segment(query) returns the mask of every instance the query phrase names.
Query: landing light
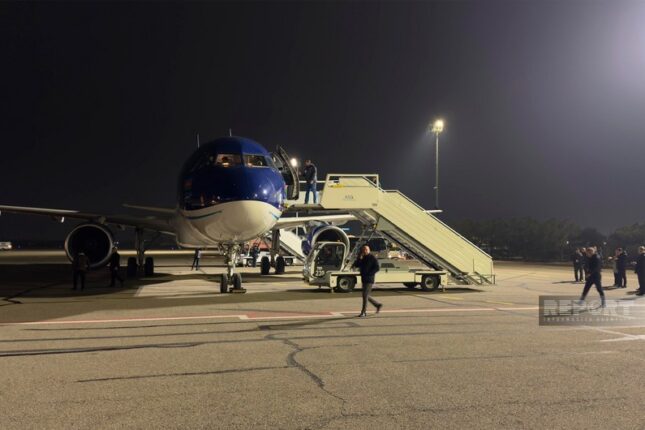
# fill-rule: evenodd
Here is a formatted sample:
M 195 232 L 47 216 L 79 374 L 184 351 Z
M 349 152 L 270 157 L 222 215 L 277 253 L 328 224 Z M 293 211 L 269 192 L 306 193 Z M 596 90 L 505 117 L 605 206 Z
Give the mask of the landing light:
M 298 160 L 296 158 L 292 158 L 290 161 L 291 166 L 295 168 L 296 167 L 298 167 Z

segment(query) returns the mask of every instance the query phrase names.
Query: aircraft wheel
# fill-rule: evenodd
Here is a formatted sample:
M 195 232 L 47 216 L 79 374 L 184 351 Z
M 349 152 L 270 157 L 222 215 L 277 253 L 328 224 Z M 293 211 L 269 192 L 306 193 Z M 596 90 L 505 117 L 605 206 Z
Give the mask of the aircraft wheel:
M 422 290 L 425 291 L 431 291 L 436 290 L 439 286 L 439 279 L 437 276 L 431 275 L 427 275 L 422 278 L 422 281 L 420 285 Z
M 220 293 L 224 294 L 228 292 L 228 276 L 227 274 L 223 274 L 221 275 L 220 286 Z
M 410 289 L 415 289 L 417 285 L 417 283 L 411 282 L 405 282 L 404 285 L 405 286 Z
M 145 276 L 153 276 L 154 274 L 154 261 L 153 257 L 147 257 L 145 258 L 144 267 L 144 272 Z
M 271 267 L 269 258 L 265 256 L 266 257 L 262 257 L 261 262 L 261 274 L 264 275 L 268 275 Z
M 236 290 L 242 290 L 242 279 L 241 274 L 237 273 L 234 273 L 232 276 L 232 281 L 233 289 Z
M 354 288 L 356 284 L 356 278 L 351 276 L 343 276 L 338 279 L 337 285 L 336 289 L 340 292 L 351 292 Z
M 278 256 L 276 259 L 276 268 L 275 273 L 279 275 L 285 273 L 285 268 L 286 264 L 285 260 L 283 256 Z
M 136 277 L 137 273 L 137 259 L 134 257 L 129 257 L 127 261 L 127 269 L 126 274 L 127 272 L 127 277 L 132 278 Z

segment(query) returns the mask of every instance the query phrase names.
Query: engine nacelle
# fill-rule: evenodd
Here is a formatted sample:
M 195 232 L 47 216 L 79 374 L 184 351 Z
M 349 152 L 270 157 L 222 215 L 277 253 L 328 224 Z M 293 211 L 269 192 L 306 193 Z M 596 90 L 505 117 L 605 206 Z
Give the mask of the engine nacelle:
M 65 241 L 65 250 L 68 257 L 72 262 L 79 252 L 83 252 L 89 258 L 90 264 L 90 268 L 96 268 L 104 266 L 109 261 L 114 243 L 113 239 L 113 235 L 109 229 L 102 225 L 90 223 L 86 223 L 77 226 L 70 232 Z
M 339 242 L 344 243 L 348 253 L 350 248 L 350 242 L 346 233 L 340 228 L 334 225 L 323 225 L 310 229 L 306 239 L 302 243 L 301 247 L 304 255 L 308 255 L 318 242 Z

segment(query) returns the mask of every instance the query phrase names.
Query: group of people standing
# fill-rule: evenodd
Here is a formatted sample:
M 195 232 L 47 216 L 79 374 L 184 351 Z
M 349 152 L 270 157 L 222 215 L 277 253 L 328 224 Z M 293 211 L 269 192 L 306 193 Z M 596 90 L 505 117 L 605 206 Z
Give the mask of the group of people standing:
M 605 298 L 601 280 L 601 274 L 603 265 L 602 256 L 599 248 L 595 247 L 589 247 L 576 249 L 571 258 L 573 264 L 575 280 L 576 282 L 585 281 L 585 283 L 580 301 L 584 301 L 591 286 L 595 286 L 601 298 L 601 302 L 603 307 L 605 306 Z M 614 288 L 627 288 L 627 275 L 628 257 L 626 251 L 622 248 L 617 248 L 613 256 L 608 259 L 612 261 L 614 277 Z M 635 266 L 635 272 L 637 275 L 639 287 L 634 294 L 641 296 L 645 295 L 645 246 L 640 246 L 638 255 Z
M 83 252 L 79 252 L 72 261 L 73 277 L 73 291 L 80 287 L 80 290 L 84 290 L 85 287 L 86 275 L 90 268 L 90 261 L 88 256 Z M 118 280 L 122 288 L 124 284 L 124 280 L 120 273 L 120 255 L 116 246 L 112 248 L 112 252 L 109 259 L 108 266 L 111 281 L 109 286 L 113 288 Z

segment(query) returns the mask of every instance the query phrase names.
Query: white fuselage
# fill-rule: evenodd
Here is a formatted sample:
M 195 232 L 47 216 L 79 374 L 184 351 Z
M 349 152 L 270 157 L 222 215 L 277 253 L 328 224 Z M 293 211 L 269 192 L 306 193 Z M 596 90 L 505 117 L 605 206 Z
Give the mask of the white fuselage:
M 241 243 L 261 236 L 272 229 L 281 215 L 281 211 L 269 203 L 255 200 L 238 200 L 191 211 L 179 210 L 175 219 L 177 235 L 177 242 L 181 247 L 196 248 L 215 246 L 222 244 Z

